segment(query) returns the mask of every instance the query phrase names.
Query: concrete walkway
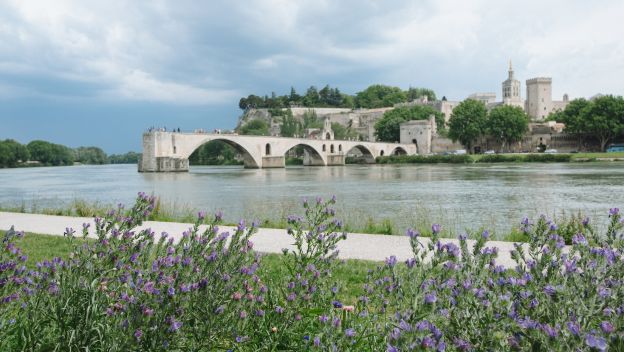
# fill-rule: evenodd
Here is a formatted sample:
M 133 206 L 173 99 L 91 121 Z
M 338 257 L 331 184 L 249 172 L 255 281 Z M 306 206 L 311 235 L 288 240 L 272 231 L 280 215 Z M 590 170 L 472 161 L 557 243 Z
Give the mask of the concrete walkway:
M 407 236 L 397 236 L 362 234 L 349 233 L 346 240 L 340 242 L 338 247 L 340 251 L 339 257 L 345 259 L 359 259 L 381 261 L 394 254 L 398 260 L 403 261 L 412 257 L 411 247 Z M 81 233 L 83 223 L 90 223 L 91 234 L 93 234 L 94 223 L 93 218 L 58 216 L 4 212 L 0 212 L 0 230 L 8 230 L 13 224 L 16 230 L 21 231 L 62 236 L 67 226 L 75 229 L 77 233 Z M 252 236 L 255 250 L 267 253 L 281 253 L 283 248 L 292 248 L 293 239 L 282 229 L 260 228 L 257 233 Z M 150 228 L 157 234 L 165 232 L 177 238 L 192 225 L 183 223 L 146 221 L 139 229 Z M 514 248 L 513 242 L 491 241 L 486 244 L 487 247 L 497 247 L 499 251 L 497 264 L 507 267 L 514 267 L 515 263 L 510 256 L 510 251 Z M 448 239 L 442 239 L 443 243 L 452 242 L 458 245 L 458 240 Z M 222 231 L 232 231 L 233 227 L 221 226 Z M 430 240 L 422 237 L 421 242 L 426 245 Z

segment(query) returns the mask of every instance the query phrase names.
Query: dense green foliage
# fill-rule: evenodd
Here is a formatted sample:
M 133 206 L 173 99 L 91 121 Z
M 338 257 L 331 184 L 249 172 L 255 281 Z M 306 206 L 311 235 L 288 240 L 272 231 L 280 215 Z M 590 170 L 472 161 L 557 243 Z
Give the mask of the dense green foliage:
M 71 148 L 61 145 L 39 140 L 28 143 L 27 147 L 30 153 L 30 159 L 37 161 L 44 165 L 51 165 L 55 166 L 64 165 L 72 165 L 75 159 L 75 155 Z
M 381 156 L 376 158 L 376 162 L 380 164 L 392 164 L 396 163 L 400 164 L 407 163 L 413 163 L 417 164 L 422 163 L 428 164 L 445 163 L 452 163 L 456 164 L 473 163 L 474 161 L 470 155 L 464 154 L 462 155 L 428 155 L 430 156 L 422 155 L 399 155 Z
M 264 120 L 258 119 L 254 119 L 241 126 L 238 132 L 243 135 L 254 135 L 269 136 L 269 128 L 268 124 Z
M 459 235 L 457 241 L 441 240 L 441 226 L 432 224 L 429 240 L 410 228 L 406 233 L 411 253 L 400 260 L 392 255 L 374 268 L 363 263 L 369 270 L 362 281 L 362 270 L 341 271 L 337 248 L 347 235 L 342 230 L 342 222 L 334 218 L 334 200 L 304 203 L 305 215 L 288 217 L 291 245 L 280 258 L 263 256 L 253 250 L 252 234 L 256 231 L 242 220 L 232 231 L 219 229 L 220 213 L 204 227 L 205 214 L 200 212 L 193 226 L 175 239 L 165 233 L 159 236 L 151 230 L 138 228 L 155 208 L 154 199 L 143 194 L 130 210 L 120 207 L 95 220 L 94 229 L 84 224 L 81 239 L 71 227 L 65 233 L 71 253 L 64 258 L 49 258 L 27 271 L 28 255 L 16 246 L 23 234 L 12 230 L 5 233 L 0 250 L 0 350 L 181 351 L 276 351 L 280 350 L 393 351 L 424 350 L 451 351 L 531 351 L 622 350 L 624 346 L 624 284 L 621 279 L 624 274 L 624 223 L 618 208 L 610 209 L 606 231 L 598 234 L 587 217 L 570 224 L 559 224 L 543 216 L 533 221 L 525 217 L 520 223 L 520 230 L 529 243 L 510 250 L 511 264 L 501 265 L 498 248 L 489 241 L 489 231 Z M 86 241 L 89 231 L 96 237 Z
M 399 107 L 385 112 L 382 118 L 375 123 L 375 133 L 378 141 L 395 142 L 400 140 L 400 124 L 407 121 L 414 120 L 427 120 L 432 114 L 435 118 L 437 127 L 440 130 L 445 129 L 444 116 L 445 115 L 429 106 L 415 105 L 416 106 L 404 107 Z
M 124 154 L 113 154 L 109 156 L 109 162 L 112 164 L 137 164 L 139 159 L 141 155 L 141 153 L 133 152 L 128 152 Z
M 600 145 L 601 151 L 604 151 L 610 142 L 619 137 L 624 137 L 624 98 L 621 96 L 605 95 L 589 101 L 582 99 L 576 99 L 570 102 L 568 106 L 561 112 L 556 113 L 548 118 L 565 123 L 565 131 L 578 136 L 580 143 L 589 139 L 596 139 Z
M 572 154 L 532 154 L 502 154 L 480 155 L 469 155 L 465 154 L 461 155 L 401 155 L 381 156 L 376 158 L 377 163 L 382 164 L 425 163 L 429 164 L 442 163 L 486 163 L 509 162 L 568 162 L 573 161 Z
M 239 100 L 239 108 L 243 110 L 251 108 L 261 108 L 278 109 L 287 108 L 293 106 L 350 108 L 354 107 L 353 97 L 346 94 L 341 93 L 338 88 L 332 88 L 328 85 L 319 90 L 314 86 L 309 87 L 304 95 L 299 95 L 291 86 L 291 91 L 289 95 L 278 96 L 273 92 L 270 97 L 266 95 L 263 98 L 252 94 Z
M 19 163 L 27 161 L 30 159 L 30 153 L 27 147 L 12 139 L 8 139 L 0 142 L 0 167 L 16 167 Z
M 485 104 L 479 100 L 467 99 L 458 104 L 458 106 L 454 108 L 449 121 L 449 131 L 448 136 L 454 141 L 458 141 L 465 146 L 469 153 L 471 153 L 473 144 L 481 137 L 483 136 L 487 128 L 487 110 Z
M 491 110 L 488 115 L 487 129 L 487 133 L 503 146 L 502 149 L 505 150 L 505 146 L 509 147 L 512 143 L 520 141 L 528 130 L 528 126 L 529 118 L 522 108 L 516 106 L 502 105 Z
M 101 149 L 97 147 L 79 147 L 74 149 L 75 157 L 75 161 L 80 163 L 87 164 L 105 164 L 109 163 L 109 159 L 105 152 Z
M 211 141 L 201 146 L 193 152 L 189 158 L 189 163 L 192 165 L 238 165 L 242 164 L 242 161 L 236 159 L 238 152 L 234 147 L 222 141 Z
M 331 122 L 331 127 L 334 133 L 334 139 L 337 140 L 357 140 L 358 136 L 358 133 L 350 127 L 346 127 L 339 123 L 335 122 L 333 122 L 332 124 Z
M 13 167 L 24 166 L 27 161 L 34 161 L 46 166 L 73 165 L 74 161 L 84 164 L 108 164 L 137 163 L 141 153 L 130 152 L 122 155 L 115 155 L 107 156 L 103 150 L 97 147 L 79 147 L 74 149 L 61 145 L 39 140 L 33 141 L 26 145 L 23 145 L 16 141 L 11 139 L 0 141 L 0 168 L 5 167 Z
M 277 110 L 293 106 L 314 107 L 353 108 L 369 108 L 390 107 L 397 103 L 401 103 L 414 100 L 426 96 L 430 102 L 436 100 L 436 94 L 431 89 L 410 87 L 407 91 L 403 91 L 399 88 L 376 84 L 368 87 L 354 96 L 342 93 L 338 88 L 333 88 L 328 85 L 319 90 L 314 86 L 309 87 L 304 95 L 299 95 L 294 88 L 291 87 L 290 94 L 279 96 L 273 92 L 270 97 L 266 95 L 262 97 L 252 94 L 239 100 L 239 108 L 243 110 L 251 108 L 266 108 L 271 109 L 279 115 L 282 115 Z
M 283 137 L 291 137 L 300 136 L 302 128 L 301 124 L 294 118 L 290 109 L 286 109 L 286 113 L 282 118 L 282 122 L 280 126 L 280 135 Z

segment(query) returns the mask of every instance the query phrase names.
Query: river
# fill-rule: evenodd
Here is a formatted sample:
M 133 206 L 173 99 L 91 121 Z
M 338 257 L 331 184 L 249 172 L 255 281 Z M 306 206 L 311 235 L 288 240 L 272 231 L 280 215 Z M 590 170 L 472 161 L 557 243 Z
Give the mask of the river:
M 303 198 L 328 197 L 336 194 L 338 216 L 355 227 L 362 226 L 370 219 L 377 221 L 388 219 L 401 231 L 407 227 L 438 223 L 455 232 L 483 227 L 502 233 L 507 231 L 525 216 L 569 214 L 580 211 L 604 223 L 609 207 L 624 207 L 624 162 L 594 162 L 590 163 L 530 163 L 451 165 L 353 165 L 333 167 L 290 167 L 283 169 L 244 169 L 240 167 L 194 166 L 189 173 L 137 173 L 135 165 L 113 165 L 0 169 L 0 200 L 2 208 L 24 205 L 28 208 L 58 208 L 78 199 L 102 204 L 131 203 L 139 190 L 158 195 L 168 207 L 183 211 L 198 209 L 210 211 L 222 210 L 230 222 L 239 219 L 277 219 L 302 212 L 299 203 Z

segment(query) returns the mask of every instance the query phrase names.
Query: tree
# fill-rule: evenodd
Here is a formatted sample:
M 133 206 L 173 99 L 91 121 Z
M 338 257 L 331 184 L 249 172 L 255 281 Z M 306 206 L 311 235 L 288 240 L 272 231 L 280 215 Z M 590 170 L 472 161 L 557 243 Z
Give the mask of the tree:
M 357 107 L 362 108 L 373 108 L 390 107 L 397 103 L 405 102 L 407 99 L 404 92 L 400 88 L 382 85 L 371 85 L 363 91 L 356 93 L 355 102 Z
M 75 154 L 75 161 L 85 164 L 107 164 L 109 160 L 105 152 L 101 149 L 97 147 L 79 147 L 74 150 Z
M 407 96 L 407 101 L 413 101 L 420 98 L 424 96 L 426 96 L 428 101 L 435 101 L 436 99 L 436 95 L 434 91 L 430 89 L 424 88 L 417 88 L 411 87 L 405 92 L 406 98 Z
M 43 164 L 56 166 L 61 165 L 72 165 L 74 160 L 74 154 L 73 150 L 65 146 L 44 141 L 38 140 L 30 142 L 27 146 L 28 150 L 31 156 L 30 160 L 36 160 Z
M 577 136 L 579 141 L 579 147 L 583 140 L 594 138 L 600 143 L 601 150 L 605 150 L 608 143 L 624 132 L 624 100 L 621 96 L 617 97 L 610 95 L 602 96 L 590 101 L 583 99 L 575 99 L 570 102 L 562 112 L 556 114 L 552 117 L 565 124 L 565 132 Z
M 375 133 L 379 141 L 394 142 L 399 141 L 400 135 L 400 124 L 412 120 L 426 120 L 432 115 L 435 117 L 437 128 L 442 130 L 444 127 L 444 115 L 438 111 L 429 106 L 415 105 L 416 106 L 404 107 L 400 107 L 386 111 L 381 119 L 376 122 L 375 127 Z
M 339 140 L 357 139 L 358 134 L 349 127 L 348 127 L 336 122 L 332 122 L 331 127 L 334 133 L 334 139 Z
M 516 106 L 502 105 L 491 110 L 488 115 L 487 130 L 488 134 L 498 141 L 502 145 L 501 149 L 505 149 L 505 144 L 508 148 L 512 143 L 520 141 L 528 130 L 528 126 L 529 118 L 522 108 Z
M 320 120 L 319 120 L 316 113 L 314 109 L 310 109 L 306 111 L 305 111 L 303 115 L 303 127 L 304 129 L 313 128 L 322 128 L 324 123 Z
M 283 118 L 282 123 L 280 127 L 280 135 L 283 137 L 293 137 L 299 134 L 300 127 L 300 123 L 293 117 L 291 109 L 287 109 L 284 117 Z
M 302 100 L 303 100 L 303 105 L 307 107 L 315 107 L 319 105 L 320 101 L 320 99 L 319 94 L 317 88 L 314 86 L 310 86 L 307 91 L 305 95 Z
M 487 124 L 487 110 L 485 105 L 483 102 L 472 99 L 468 99 L 463 101 L 454 108 L 449 123 L 449 137 L 454 141 L 459 141 L 470 152 L 475 141 L 484 134 Z
M 250 121 L 244 125 L 240 129 L 240 134 L 245 135 L 262 135 L 266 136 L 270 134 L 268 124 L 263 120 L 259 119 L 255 119 Z
M 599 141 L 600 145 L 601 151 L 605 150 L 608 143 L 624 132 L 624 99 L 620 96 L 616 97 L 612 95 L 607 95 L 596 98 L 581 110 L 581 117 L 585 132 L 591 136 L 595 137 Z
M 298 93 L 297 95 L 295 88 L 291 86 L 291 90 L 288 99 L 289 102 L 295 104 L 299 104 L 301 99 L 301 97 Z
M 19 162 L 24 162 L 30 159 L 30 154 L 27 148 L 23 145 L 16 141 L 11 139 L 6 139 L 8 140 L 0 141 L 0 167 L 16 167 Z
M 132 152 L 132 151 L 124 154 L 114 154 L 109 156 L 109 162 L 112 164 L 134 164 L 138 163 L 138 161 L 141 155 L 141 153 Z

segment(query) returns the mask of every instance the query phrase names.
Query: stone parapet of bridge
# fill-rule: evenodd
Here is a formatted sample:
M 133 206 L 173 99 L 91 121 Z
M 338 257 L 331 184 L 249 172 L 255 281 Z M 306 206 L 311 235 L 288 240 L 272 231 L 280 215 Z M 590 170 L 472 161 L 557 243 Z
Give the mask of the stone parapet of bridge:
M 374 163 L 376 157 L 385 155 L 402 154 L 412 155 L 417 153 L 416 146 L 412 144 L 339 140 L 324 140 L 263 136 L 256 136 L 228 134 L 188 133 L 155 131 L 143 133 L 143 153 L 138 167 L 140 172 L 184 172 L 189 170 L 189 156 L 203 144 L 213 141 L 221 141 L 234 147 L 242 156 L 245 168 L 285 168 L 285 155 L 291 149 L 297 146 L 302 146 L 304 150 L 304 166 L 321 166 L 344 165 L 346 156 L 353 154 L 352 150 L 357 149 L 367 163 Z

